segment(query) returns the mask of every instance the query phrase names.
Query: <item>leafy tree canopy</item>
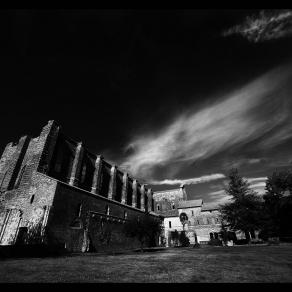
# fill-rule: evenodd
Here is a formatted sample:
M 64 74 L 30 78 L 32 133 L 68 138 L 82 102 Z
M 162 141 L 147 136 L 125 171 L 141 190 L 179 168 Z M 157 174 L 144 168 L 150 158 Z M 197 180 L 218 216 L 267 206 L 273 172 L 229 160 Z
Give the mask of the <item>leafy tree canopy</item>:
M 133 218 L 129 220 L 128 219 L 124 225 L 124 231 L 126 236 L 131 237 L 136 237 L 139 241 L 141 245 L 141 249 L 143 249 L 143 245 L 146 243 L 151 244 L 155 237 L 161 233 L 162 226 L 160 220 L 154 218 L 149 216 L 144 216 L 141 218 Z
M 245 232 L 251 231 L 259 228 L 261 224 L 260 211 L 261 213 L 262 203 L 261 199 L 256 192 L 251 189 L 248 182 L 240 176 L 237 169 L 232 169 L 229 174 L 229 178 L 230 180 L 227 188 L 226 189 L 226 193 L 230 195 L 231 202 L 221 206 L 221 210 L 222 218 L 227 226 L 233 230 L 239 230 Z

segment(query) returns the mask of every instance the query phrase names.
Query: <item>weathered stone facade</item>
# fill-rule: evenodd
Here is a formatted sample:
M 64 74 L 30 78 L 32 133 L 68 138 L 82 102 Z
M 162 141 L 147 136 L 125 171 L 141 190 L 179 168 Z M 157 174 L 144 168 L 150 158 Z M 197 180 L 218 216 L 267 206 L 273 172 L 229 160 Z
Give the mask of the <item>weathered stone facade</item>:
M 164 240 L 166 246 L 171 246 L 175 244 L 172 239 L 172 232 L 176 231 L 180 232 L 184 230 L 190 241 L 190 244 L 200 243 L 201 244 L 207 244 L 211 238 L 215 238 L 219 235 L 221 228 L 220 213 L 217 206 L 213 206 L 209 204 L 204 204 L 202 199 L 196 200 L 187 200 L 187 195 L 184 186 L 183 186 L 178 189 L 168 190 L 169 191 L 154 192 L 153 197 L 156 202 L 156 212 L 164 216 Z M 180 214 L 186 213 L 188 220 L 184 227 L 180 220 Z
M 114 247 L 121 248 L 130 248 L 138 246 L 138 242 L 132 239 L 130 240 L 123 235 L 122 229 L 124 220 L 140 216 L 151 216 L 157 220 L 162 218 L 154 212 L 155 206 L 152 190 L 147 188 L 136 180 L 104 160 L 102 156 L 90 153 L 81 142 L 74 141 L 63 134 L 60 126 L 53 121 L 49 121 L 38 137 L 32 138 L 28 136 L 21 137 L 18 143 L 9 143 L 4 150 L 0 162 L 0 245 L 9 245 L 19 243 L 37 226 L 42 234 L 45 232 L 56 241 L 65 245 L 69 251 L 85 251 L 91 248 L 95 250 L 110 249 Z

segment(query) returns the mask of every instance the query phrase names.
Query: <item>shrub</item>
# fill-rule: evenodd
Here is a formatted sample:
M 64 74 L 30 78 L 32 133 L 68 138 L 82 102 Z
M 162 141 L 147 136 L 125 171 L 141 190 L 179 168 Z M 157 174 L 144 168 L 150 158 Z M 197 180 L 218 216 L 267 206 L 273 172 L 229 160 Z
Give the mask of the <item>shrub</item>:
M 244 245 L 249 243 L 249 240 L 247 239 L 238 239 L 240 240 L 236 240 L 235 243 L 237 245 Z
M 199 243 L 195 243 L 193 246 L 193 248 L 200 248 L 201 247 Z
M 268 244 L 271 245 L 279 245 L 279 237 L 272 237 L 268 238 Z
M 209 240 L 208 245 L 215 246 L 222 246 L 222 241 L 218 239 L 212 238 L 214 239 L 210 239 L 210 242 Z
M 161 234 L 161 223 L 160 221 L 149 216 L 145 216 L 140 219 L 139 220 L 135 218 L 126 221 L 123 228 L 124 234 L 128 237 L 137 238 L 139 241 L 141 246 L 141 250 L 143 250 L 144 244 L 148 244 L 148 246 L 153 246 L 153 242 L 155 241 L 155 237 Z
M 190 245 L 190 242 L 188 237 L 186 236 L 185 231 L 181 231 L 183 232 L 180 232 L 179 237 L 179 239 L 181 246 L 186 247 Z

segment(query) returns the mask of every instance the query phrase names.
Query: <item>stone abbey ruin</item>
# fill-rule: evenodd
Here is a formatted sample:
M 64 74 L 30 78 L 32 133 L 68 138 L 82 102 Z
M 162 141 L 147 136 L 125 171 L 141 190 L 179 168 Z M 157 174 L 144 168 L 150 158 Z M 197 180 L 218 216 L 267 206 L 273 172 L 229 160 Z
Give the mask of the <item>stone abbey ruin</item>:
M 66 250 L 75 252 L 96 251 L 111 249 L 131 249 L 140 247 L 139 241 L 125 236 L 123 226 L 126 221 L 132 219 L 138 220 L 146 216 L 159 221 L 163 231 L 152 240 L 151 246 L 171 246 L 175 244 L 172 240 L 172 233 L 185 231 L 192 244 L 200 243 L 205 244 L 214 237 L 218 237 L 221 225 L 218 207 L 203 203 L 203 200 L 188 200 L 184 185 L 177 189 L 154 192 L 127 173 L 122 171 L 115 165 L 108 163 L 102 156 L 90 153 L 84 146 L 82 142 L 77 142 L 66 136 L 55 121 L 49 121 L 38 137 L 22 136 L 16 144 L 12 142 L 7 144 L 0 160 L 0 245 L 4 246 L 49 241 L 63 245 Z M 180 221 L 181 212 L 188 216 L 187 224 L 183 227 Z

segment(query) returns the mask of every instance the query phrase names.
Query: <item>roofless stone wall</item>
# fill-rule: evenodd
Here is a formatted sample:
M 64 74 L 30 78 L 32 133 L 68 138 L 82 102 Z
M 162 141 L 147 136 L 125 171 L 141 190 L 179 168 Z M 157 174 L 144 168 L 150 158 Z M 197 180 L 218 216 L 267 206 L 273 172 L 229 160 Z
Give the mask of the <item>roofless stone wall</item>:
M 33 224 L 39 224 L 44 232 L 45 227 L 57 241 L 64 243 L 69 250 L 84 251 L 94 244 L 96 250 L 116 246 L 121 248 L 134 246 L 136 241 L 126 239 L 122 233 L 122 225 L 124 221 L 134 217 L 150 215 L 160 221 L 159 216 L 153 212 L 155 207 L 152 190 L 131 177 L 116 166 L 109 163 L 100 155 L 93 154 L 80 142 L 75 141 L 68 137 L 61 131 L 61 127 L 55 121 L 49 121 L 38 137 L 23 136 L 17 143 L 9 143 L 4 150 L 0 162 L 0 245 L 19 243 Z M 107 235 L 111 233 L 110 244 Z

